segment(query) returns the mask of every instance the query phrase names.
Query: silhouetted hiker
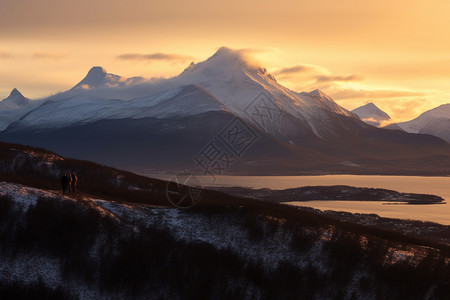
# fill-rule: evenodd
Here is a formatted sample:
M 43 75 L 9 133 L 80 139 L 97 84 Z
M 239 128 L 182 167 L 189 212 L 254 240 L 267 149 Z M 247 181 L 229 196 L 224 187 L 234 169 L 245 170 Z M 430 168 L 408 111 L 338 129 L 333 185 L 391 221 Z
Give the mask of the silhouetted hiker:
M 67 174 L 65 172 L 61 180 L 63 194 L 65 194 L 69 186 L 69 178 Z
M 70 196 L 71 190 L 71 188 L 72 180 L 70 172 L 69 172 L 67 176 L 68 179 L 67 184 L 67 192 Z
M 75 194 L 77 185 L 78 179 L 75 173 L 76 172 L 72 172 L 71 177 L 70 175 L 71 179 L 71 188 L 72 194 Z

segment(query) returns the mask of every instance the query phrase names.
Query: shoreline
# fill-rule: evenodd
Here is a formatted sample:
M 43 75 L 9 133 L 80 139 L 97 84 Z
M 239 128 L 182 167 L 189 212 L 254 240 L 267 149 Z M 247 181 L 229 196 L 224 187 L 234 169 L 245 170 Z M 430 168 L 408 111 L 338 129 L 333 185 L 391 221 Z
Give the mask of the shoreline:
M 450 230 L 450 225 L 447 225 L 430 221 L 423 221 L 419 220 L 384 217 L 374 213 L 354 213 L 345 211 L 329 210 L 323 210 L 311 207 L 303 206 L 298 206 L 287 203 L 281 203 L 284 205 L 288 205 L 304 211 L 310 211 L 337 219 L 342 222 L 354 223 L 375 228 L 399 232 L 405 235 L 420 237 L 420 238 L 432 241 L 436 241 L 444 244 L 448 246 L 450 245 L 450 236 L 448 233 Z

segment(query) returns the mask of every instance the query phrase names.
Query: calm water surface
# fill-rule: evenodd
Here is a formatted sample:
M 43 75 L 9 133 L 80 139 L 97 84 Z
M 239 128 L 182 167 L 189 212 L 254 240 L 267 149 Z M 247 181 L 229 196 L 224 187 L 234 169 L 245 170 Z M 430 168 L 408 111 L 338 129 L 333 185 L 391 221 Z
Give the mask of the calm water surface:
M 210 177 L 199 177 L 203 186 L 237 186 L 255 188 L 260 188 L 283 189 L 305 186 L 330 185 L 346 185 L 360 187 L 381 188 L 395 190 L 401 192 L 432 194 L 440 196 L 446 200 L 447 204 L 435 205 L 386 205 L 381 202 L 349 201 L 320 201 L 298 202 L 288 202 L 292 205 L 313 207 L 317 209 L 326 210 L 344 211 L 356 213 L 375 213 L 384 217 L 421 220 L 436 222 L 450 226 L 450 177 L 430 177 L 408 176 L 372 176 L 350 175 L 326 175 L 322 176 L 218 176 L 214 182 Z
M 225 176 L 217 177 L 216 182 L 211 182 L 209 178 L 202 178 L 202 183 L 206 185 L 215 186 L 238 186 L 256 188 L 260 188 L 283 189 L 310 185 L 314 186 L 319 185 L 347 185 L 359 187 L 382 188 L 395 190 L 401 192 L 432 194 L 440 196 L 446 200 L 447 204 L 437 205 L 386 205 L 381 202 L 353 201 L 320 201 L 298 202 L 288 202 L 292 205 L 313 207 L 322 210 L 326 210 L 345 211 L 355 213 L 375 213 L 384 217 L 430 221 L 450 225 L 450 177 L 429 177 L 407 176 L 371 176 L 349 175 L 327 175 L 323 176 Z

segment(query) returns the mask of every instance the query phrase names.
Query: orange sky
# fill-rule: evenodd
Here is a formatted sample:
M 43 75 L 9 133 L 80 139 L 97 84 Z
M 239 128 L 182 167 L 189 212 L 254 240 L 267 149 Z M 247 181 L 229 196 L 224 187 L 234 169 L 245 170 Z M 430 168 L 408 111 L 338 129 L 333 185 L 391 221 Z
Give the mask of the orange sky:
M 398 121 L 411 119 L 423 111 L 450 101 L 450 0 L 409 1 L 311 0 L 248 1 L 228 0 L 161 1 L 137 0 L 126 1 L 88 0 L 69 1 L 53 0 L 0 0 L 0 99 L 4 99 L 15 86 L 30 98 L 41 97 L 73 87 L 93 65 L 101 65 L 110 72 L 124 76 L 165 77 L 177 75 L 192 61 L 199 61 L 211 56 L 219 46 L 254 49 L 254 56 L 285 85 L 296 91 L 308 91 L 319 87 L 346 108 L 352 109 L 369 101 L 374 102 Z

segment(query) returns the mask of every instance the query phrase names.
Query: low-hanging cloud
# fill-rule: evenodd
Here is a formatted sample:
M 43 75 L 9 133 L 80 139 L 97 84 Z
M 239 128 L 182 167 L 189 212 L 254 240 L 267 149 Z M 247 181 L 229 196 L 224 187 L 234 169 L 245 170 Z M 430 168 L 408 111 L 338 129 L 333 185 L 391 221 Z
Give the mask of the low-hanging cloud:
M 388 120 L 380 120 L 373 118 L 362 118 L 362 122 L 363 121 L 372 125 L 379 127 L 384 127 L 389 125 L 393 123 L 394 122 L 390 119 Z
M 130 60 L 151 61 L 181 61 L 179 62 L 191 60 L 194 58 L 192 57 L 187 55 L 177 54 L 163 53 L 157 52 L 159 53 L 143 54 L 133 53 L 129 53 L 123 54 L 116 56 L 116 58 L 124 60 Z

